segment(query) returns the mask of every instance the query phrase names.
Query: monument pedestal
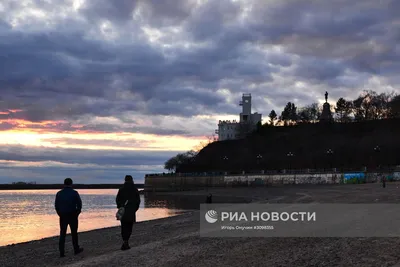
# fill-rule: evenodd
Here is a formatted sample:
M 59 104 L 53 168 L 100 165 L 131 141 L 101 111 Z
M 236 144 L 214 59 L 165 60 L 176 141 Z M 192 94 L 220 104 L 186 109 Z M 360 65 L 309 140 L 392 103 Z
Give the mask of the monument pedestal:
M 323 105 L 323 109 L 319 120 L 321 123 L 333 123 L 333 118 L 330 106 L 331 105 L 327 102 L 326 101 Z

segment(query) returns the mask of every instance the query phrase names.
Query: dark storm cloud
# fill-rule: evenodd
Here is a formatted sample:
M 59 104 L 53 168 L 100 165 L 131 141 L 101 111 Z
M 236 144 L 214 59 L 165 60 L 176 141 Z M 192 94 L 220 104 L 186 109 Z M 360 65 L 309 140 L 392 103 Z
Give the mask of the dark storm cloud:
M 373 74 L 386 75 L 379 71 L 383 60 L 390 60 L 390 54 L 393 60 L 397 60 L 399 53 L 387 52 L 395 47 L 395 36 L 390 32 L 394 29 L 399 27 L 392 24 L 397 19 L 397 15 L 391 14 L 387 4 L 381 2 L 371 1 L 321 1 L 317 2 L 303 1 L 281 1 L 276 8 L 272 8 L 266 17 L 265 29 L 256 24 L 255 29 L 266 36 L 265 41 L 283 45 L 288 52 L 303 56 L 315 56 L 330 59 L 344 59 L 347 66 L 361 72 L 369 72 Z
M 143 10 L 143 18 L 151 25 L 157 27 L 163 27 L 172 25 L 176 25 L 182 23 L 186 19 L 190 17 L 197 10 L 193 9 L 196 7 L 196 0 L 166 0 L 162 1 L 154 0 L 141 0 L 141 6 Z
M 225 25 L 231 23 L 236 23 L 237 17 L 239 14 L 241 8 L 239 4 L 228 0 L 221 0 L 219 1 L 208 1 L 193 12 L 193 14 L 186 25 L 186 31 L 192 35 L 195 40 L 202 41 L 207 40 L 211 40 L 218 37 L 225 30 Z
M 110 19 L 114 21 L 127 21 L 132 19 L 133 13 L 138 4 L 139 0 L 100 0 L 95 2 L 89 1 L 85 1 L 83 5 L 80 9 L 80 12 L 82 12 L 86 18 L 92 19 L 96 19 L 103 18 Z
M 191 101 L 195 104 L 206 105 L 204 106 L 211 105 L 209 106 L 215 105 L 225 100 L 223 96 L 217 95 L 212 91 L 207 88 L 204 88 L 201 90 L 191 87 L 192 83 L 187 87 L 183 87 L 176 83 L 176 87 L 171 87 L 161 88 L 158 92 L 156 99 L 162 102 L 172 101 L 171 102 L 175 101 L 174 104 L 180 107 L 179 102 L 184 101 Z M 171 98 L 171 94 L 176 95 L 175 99 Z
M 303 106 L 318 101 L 311 101 L 310 103 L 310 97 L 306 94 L 300 91 L 294 90 L 294 88 L 291 88 L 286 90 L 282 90 L 278 92 L 271 92 L 266 94 L 266 97 L 274 103 L 278 107 L 285 107 L 288 102 L 291 102 L 296 104 L 296 106 Z M 320 94 L 322 99 L 324 91 L 323 93 L 321 89 L 321 92 L 316 92 L 317 95 Z M 280 116 L 280 114 L 283 109 L 283 108 L 278 109 L 280 110 L 275 110 Z M 267 114 L 268 116 L 270 110 L 264 114 L 264 119 L 267 119 Z
M 144 183 L 144 178 L 145 174 L 163 171 L 159 166 L 150 166 L 144 169 L 143 168 L 137 169 L 132 167 L 120 166 L 115 167 L 89 166 L 72 167 L 70 166 L 49 166 L 23 167 L 17 167 L 7 164 L 0 163 L 0 183 L 10 183 L 19 181 L 32 182 L 43 184 L 62 184 L 66 177 L 71 177 L 75 184 L 81 183 L 86 184 L 123 183 L 125 175 L 130 174 L 134 179 L 135 183 Z
M 5 1 L 8 12 L 4 22 L 0 21 L 0 89 L 2 100 L 0 109 L 24 109 L 21 113 L 13 114 L 18 118 L 34 121 L 53 120 L 86 120 L 91 117 L 122 117 L 126 111 L 142 114 L 179 116 L 188 117 L 201 114 L 237 112 L 225 99 L 226 95 L 215 93 L 224 84 L 229 84 L 231 95 L 251 91 L 269 98 L 274 106 L 281 106 L 295 98 L 302 102 L 316 102 L 315 95 L 294 86 L 296 80 L 328 89 L 335 95 L 334 91 L 346 93 L 359 89 L 374 74 L 393 82 L 398 82 L 395 76 L 399 69 L 400 50 L 396 47 L 400 38 L 398 21 L 399 10 L 397 1 L 345 0 L 321 1 L 295 0 L 268 2 L 255 0 L 243 1 L 207 1 L 202 6 L 193 1 L 105 1 L 87 1 L 78 11 L 79 17 L 54 20 L 54 28 L 50 30 L 23 31 L 11 30 L 9 24 L 15 11 L 22 8 L 22 4 Z M 158 27 L 166 36 L 161 36 L 160 40 L 168 41 L 169 45 L 165 46 L 147 41 L 142 26 Z M 120 33 L 120 38 L 109 42 L 102 39 L 100 24 L 108 21 L 115 26 L 114 30 Z M 31 4 L 50 12 L 61 9 L 67 1 L 56 1 L 51 4 L 37 0 Z M 262 107 L 260 111 L 265 113 L 270 107 Z M 106 124 L 96 127 L 107 130 Z M 142 129 L 137 132 L 149 131 L 147 126 Z M 110 129 L 117 130 L 115 126 L 110 125 Z M 354 77 L 348 77 L 349 71 Z
M 48 148 L 38 147 L 32 147 L 13 145 L 0 146 L 0 160 L 16 161 L 23 162 L 34 162 L 51 161 L 69 164 L 84 164 L 105 165 L 130 166 L 151 165 L 161 165 L 169 158 L 177 154 L 177 151 L 129 151 L 107 150 L 101 150 L 101 153 L 97 150 L 83 149 Z
M 337 78 L 338 77 L 342 76 L 346 69 L 346 65 L 340 62 L 337 62 L 330 60 L 315 58 L 305 58 L 300 60 L 299 64 L 297 64 L 294 71 L 294 75 L 301 79 L 307 80 L 313 80 L 317 82 L 328 82 Z
M 11 26 L 6 22 L 4 20 L 0 19 L 0 31 L 10 30 Z
M 74 149 L 31 147 L 19 145 L 4 145 L 0 147 L 0 183 L 9 183 L 17 181 L 35 181 L 39 183 L 61 183 L 65 177 L 72 177 L 76 183 L 117 183 L 123 181 L 123 177 L 127 174 L 131 174 L 134 178 L 136 182 L 143 182 L 145 174 L 164 171 L 162 166 L 166 160 L 171 157 L 182 151 L 128 151 L 108 150 Z
M 92 21 L 105 19 L 122 24 L 126 23 L 132 20 L 135 15 L 139 16 L 141 21 L 147 24 L 158 27 L 162 27 L 179 24 L 185 19 L 189 17 L 193 11 L 193 9 L 196 5 L 196 0 L 166 0 L 162 1 L 152 0 L 100 0 L 96 2 L 86 1 L 84 5 L 80 8 L 80 12 L 87 18 Z
M 31 34 L 10 32 L 7 36 L 7 40 L 0 43 L 0 56 L 2 60 L 0 64 L 0 84 L 10 91 L 19 86 L 19 93 L 26 91 L 36 90 L 40 93 L 53 93 L 76 94 L 83 96 L 102 97 L 110 84 L 116 78 L 122 78 L 129 73 L 128 78 L 132 78 L 132 87 L 139 91 L 144 89 L 140 79 L 148 77 L 156 77 L 161 71 L 154 63 L 162 63 L 163 59 L 160 54 L 150 47 L 139 44 L 129 47 L 130 53 L 120 49 L 129 49 L 123 46 L 116 47 L 112 45 L 85 39 L 82 33 L 64 35 L 63 33 L 35 33 Z M 139 77 L 139 83 L 135 84 L 135 77 Z

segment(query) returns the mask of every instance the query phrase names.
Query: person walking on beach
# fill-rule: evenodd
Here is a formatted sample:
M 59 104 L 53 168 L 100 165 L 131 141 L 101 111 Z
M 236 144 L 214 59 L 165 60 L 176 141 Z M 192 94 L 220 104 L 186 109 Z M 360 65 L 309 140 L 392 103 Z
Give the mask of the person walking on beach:
M 125 210 L 121 219 L 121 233 L 123 241 L 123 246 L 122 244 L 121 250 L 125 250 L 130 249 L 129 242 L 130 237 L 132 233 L 133 224 L 136 222 L 136 213 L 139 208 L 141 202 L 139 192 L 134 184 L 133 179 L 131 175 L 125 175 L 125 182 L 122 188 L 119 189 L 116 199 L 117 208 L 125 207 Z
M 212 202 L 212 194 L 210 193 L 206 198 L 206 202 L 207 204 L 211 204 Z
M 71 178 L 66 178 L 64 181 L 64 188 L 56 194 L 55 205 L 55 209 L 59 217 L 60 228 L 59 247 L 60 257 L 65 257 L 65 240 L 68 224 L 70 227 L 75 256 L 83 251 L 83 248 L 80 248 L 78 242 L 78 218 L 82 208 L 82 202 L 79 194 L 76 190 L 72 189 L 73 182 Z

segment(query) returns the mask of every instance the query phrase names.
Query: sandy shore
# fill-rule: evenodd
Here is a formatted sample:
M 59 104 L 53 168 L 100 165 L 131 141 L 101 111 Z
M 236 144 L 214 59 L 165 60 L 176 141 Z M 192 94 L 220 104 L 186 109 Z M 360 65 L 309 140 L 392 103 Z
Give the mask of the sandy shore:
M 0 266 L 175 266 L 242 266 L 378 266 L 400 266 L 400 255 L 397 251 L 400 247 L 400 238 L 199 238 L 199 213 L 195 211 L 186 214 L 168 218 L 138 223 L 134 226 L 131 242 L 132 249 L 127 251 L 119 251 L 121 243 L 119 227 L 109 228 L 80 233 L 80 244 L 86 249 L 81 255 L 73 256 L 71 238 L 67 236 L 66 257 L 62 259 L 58 258 L 58 238 L 51 238 L 0 248 Z M 240 197 L 259 202 L 282 203 L 307 203 L 311 202 L 332 203 L 400 203 L 400 184 L 390 182 L 385 190 L 377 184 L 357 185 L 309 186 L 266 188 L 217 189 L 211 190 L 215 196 L 219 196 L 225 201 L 228 196 Z M 181 195 L 206 195 L 205 191 L 197 192 L 180 192 Z

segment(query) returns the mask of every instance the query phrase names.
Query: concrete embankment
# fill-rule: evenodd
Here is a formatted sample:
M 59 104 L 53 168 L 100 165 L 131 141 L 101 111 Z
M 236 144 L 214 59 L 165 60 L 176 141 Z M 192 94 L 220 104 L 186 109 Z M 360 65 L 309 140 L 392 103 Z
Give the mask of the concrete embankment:
M 332 184 L 342 184 L 355 183 L 355 180 L 362 182 L 373 183 L 379 182 L 383 176 L 388 180 L 400 180 L 400 171 L 381 172 L 383 173 L 365 172 L 361 170 L 357 172 L 334 172 L 330 173 L 324 172 L 313 172 L 295 173 L 291 174 L 287 173 L 275 174 L 249 174 L 227 175 L 216 175 L 212 176 L 202 175 L 193 176 L 189 175 L 174 174 L 162 175 L 147 175 L 145 178 L 144 190 L 156 192 L 171 191 L 197 190 L 202 188 L 223 187 L 229 188 L 239 186 L 270 186 L 291 185 Z

